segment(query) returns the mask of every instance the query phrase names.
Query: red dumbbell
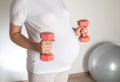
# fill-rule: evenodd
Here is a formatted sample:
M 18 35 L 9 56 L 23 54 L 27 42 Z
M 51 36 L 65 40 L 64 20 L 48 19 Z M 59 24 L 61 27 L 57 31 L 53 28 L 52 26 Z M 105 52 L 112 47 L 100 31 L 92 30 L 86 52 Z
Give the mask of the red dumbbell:
M 78 27 L 81 27 L 81 31 L 79 32 L 81 32 L 81 36 L 79 37 L 79 41 L 82 42 L 87 42 L 91 39 L 90 38 L 85 31 L 89 23 L 89 21 L 85 19 L 81 20 L 80 20 L 76 23 L 80 26 Z
M 50 32 L 42 32 L 41 34 L 40 32 L 40 37 L 42 41 L 54 41 L 54 33 Z M 54 57 L 52 53 L 40 53 L 40 59 L 43 61 L 47 61 L 45 62 L 51 61 L 55 58 Z

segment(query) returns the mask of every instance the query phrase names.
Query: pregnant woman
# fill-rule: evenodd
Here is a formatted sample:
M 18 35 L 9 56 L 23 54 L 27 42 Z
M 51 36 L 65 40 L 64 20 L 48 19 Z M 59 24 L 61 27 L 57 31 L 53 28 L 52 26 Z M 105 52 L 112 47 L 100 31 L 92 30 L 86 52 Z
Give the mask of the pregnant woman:
M 26 49 L 27 49 L 27 66 L 28 76 L 29 82 L 67 82 L 69 74 L 69 68 L 70 70 L 72 64 L 78 55 L 79 49 L 78 39 L 75 35 L 80 36 L 80 27 L 76 28 L 73 29 L 70 25 L 70 16 L 68 10 L 63 2 L 63 0 L 13 0 L 10 11 L 10 37 L 13 42 L 22 47 Z M 40 38 L 40 33 L 42 32 L 53 32 L 55 35 L 54 42 L 52 41 L 42 41 Z M 47 53 L 52 52 L 54 55 L 54 60 L 53 60 L 49 62 L 42 61 L 40 58 L 40 53 L 42 53 L 45 52 Z M 23 25 L 24 25 L 26 29 L 28 34 L 28 38 L 26 37 L 21 33 Z

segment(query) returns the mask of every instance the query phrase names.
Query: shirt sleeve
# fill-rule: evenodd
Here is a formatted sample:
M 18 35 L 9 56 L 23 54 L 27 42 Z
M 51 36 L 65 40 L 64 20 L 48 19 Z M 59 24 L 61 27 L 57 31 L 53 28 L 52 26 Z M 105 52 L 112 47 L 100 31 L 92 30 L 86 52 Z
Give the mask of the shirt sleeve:
M 26 19 L 27 12 L 25 4 L 23 0 L 13 0 L 12 4 L 11 2 L 10 13 L 10 23 L 12 23 L 12 24 L 20 26 L 23 25 Z

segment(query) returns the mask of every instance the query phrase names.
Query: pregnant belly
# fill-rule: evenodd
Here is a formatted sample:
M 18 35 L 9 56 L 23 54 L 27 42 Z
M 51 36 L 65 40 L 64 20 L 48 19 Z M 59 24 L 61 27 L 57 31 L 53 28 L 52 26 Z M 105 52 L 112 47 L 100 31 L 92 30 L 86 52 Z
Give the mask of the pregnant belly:
M 73 37 L 64 38 L 64 37 L 56 39 L 54 43 L 53 44 L 52 53 L 53 53 L 55 57 L 55 61 L 60 64 L 63 65 L 71 65 L 74 61 L 78 55 L 79 51 L 79 46 L 77 38 L 75 36 Z

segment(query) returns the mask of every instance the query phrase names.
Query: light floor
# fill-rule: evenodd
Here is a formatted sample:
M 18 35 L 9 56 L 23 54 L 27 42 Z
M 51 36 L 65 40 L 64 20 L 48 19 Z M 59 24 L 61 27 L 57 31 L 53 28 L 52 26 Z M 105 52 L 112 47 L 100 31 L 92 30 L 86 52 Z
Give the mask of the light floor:
M 74 77 L 69 78 L 68 82 L 97 82 L 89 75 L 84 76 Z
M 69 78 L 68 82 L 97 82 L 88 74 L 86 75 L 79 76 L 71 77 Z M 18 82 L 29 82 L 27 81 L 15 81 Z

